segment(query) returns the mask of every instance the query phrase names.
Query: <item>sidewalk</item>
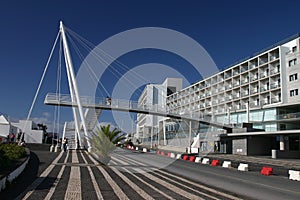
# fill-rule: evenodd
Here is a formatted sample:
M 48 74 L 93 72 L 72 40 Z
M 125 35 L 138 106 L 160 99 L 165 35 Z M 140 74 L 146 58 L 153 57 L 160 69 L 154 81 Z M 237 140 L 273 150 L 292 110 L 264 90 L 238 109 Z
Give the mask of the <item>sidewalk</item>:
M 30 159 L 28 164 L 22 174 L 15 180 L 14 180 L 12 184 L 7 186 L 5 190 L 0 192 L 0 199 L 3 200 L 9 200 L 14 199 L 28 187 L 51 163 L 56 157 L 57 157 L 58 153 L 50 152 L 48 148 L 48 146 L 42 145 L 40 146 L 42 147 L 36 147 L 30 148 L 30 145 L 27 146 L 31 149 L 30 155 Z

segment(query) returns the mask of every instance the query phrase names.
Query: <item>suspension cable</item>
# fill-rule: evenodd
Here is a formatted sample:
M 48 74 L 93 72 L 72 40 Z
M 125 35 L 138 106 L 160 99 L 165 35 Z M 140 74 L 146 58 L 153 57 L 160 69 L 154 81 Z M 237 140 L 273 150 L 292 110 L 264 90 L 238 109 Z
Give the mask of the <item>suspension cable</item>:
M 18 143 L 21 144 L 22 140 L 22 139 L 24 136 L 24 132 L 26 129 L 28 125 L 29 119 L 30 117 L 34 106 L 38 95 L 42 84 L 47 70 L 51 59 L 55 48 L 60 34 L 60 30 L 57 35 L 53 46 L 45 67 L 40 81 L 37 89 L 33 100 L 28 114 L 23 129 L 20 142 Z

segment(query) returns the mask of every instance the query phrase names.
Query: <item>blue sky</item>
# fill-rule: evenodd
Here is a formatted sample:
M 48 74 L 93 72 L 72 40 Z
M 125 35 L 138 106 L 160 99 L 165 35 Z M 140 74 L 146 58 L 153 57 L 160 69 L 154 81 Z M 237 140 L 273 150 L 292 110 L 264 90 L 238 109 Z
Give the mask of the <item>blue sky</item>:
M 218 0 L 202 1 L 165 0 L 139 1 L 134 0 L 130 1 L 61 1 L 56 0 L 46 1 L 16 1 L 0 1 L 0 65 L 1 69 L 0 78 L 1 91 L 0 106 L 0 112 L 4 113 L 14 119 L 21 119 L 26 118 L 35 92 L 56 35 L 58 31 L 59 21 L 63 20 L 66 26 L 90 41 L 96 45 L 109 37 L 126 30 L 142 27 L 162 27 L 176 30 L 189 36 L 201 44 L 208 52 L 220 69 L 227 67 L 231 64 L 292 35 L 300 32 L 300 2 L 295 0 L 281 1 L 277 0 L 247 1 Z M 172 65 L 185 65 L 188 64 L 172 55 L 163 55 L 158 51 L 149 51 L 143 53 L 139 52 L 120 59 L 125 64 L 130 67 L 139 64 L 154 62 Z M 55 92 L 56 70 L 51 68 L 47 75 L 37 102 L 32 114 L 33 118 L 51 121 L 54 109 L 48 106 L 43 105 L 45 94 L 49 92 Z M 183 72 L 189 76 L 193 83 L 201 78 L 188 69 Z M 111 116 L 105 111 L 102 121 L 111 121 Z M 66 120 L 73 119 L 66 113 L 62 118 Z M 62 108 L 63 112 L 69 113 L 70 109 Z M 76 70 L 81 64 L 76 62 Z M 112 77 L 108 82 L 115 79 Z

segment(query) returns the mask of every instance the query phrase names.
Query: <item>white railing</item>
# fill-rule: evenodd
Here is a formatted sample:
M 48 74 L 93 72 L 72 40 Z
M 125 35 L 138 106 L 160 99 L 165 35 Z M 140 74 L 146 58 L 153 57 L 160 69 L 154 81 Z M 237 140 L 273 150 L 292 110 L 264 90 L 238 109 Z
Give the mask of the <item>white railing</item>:
M 196 120 L 201 120 L 201 121 L 214 124 L 218 126 L 223 126 L 223 124 L 215 123 L 211 121 L 211 116 L 209 115 L 202 114 L 195 112 L 185 110 L 181 111 L 173 111 L 167 110 L 167 108 L 163 106 L 148 104 L 139 105 L 138 102 L 129 100 L 119 99 L 112 99 L 108 100 L 107 98 L 98 98 L 88 97 L 82 96 L 84 97 L 80 97 L 81 103 L 83 107 L 98 108 L 106 109 L 134 110 L 141 113 L 145 112 L 149 112 L 149 114 L 170 115 L 174 117 L 179 117 L 183 119 Z M 45 104 L 61 105 L 72 106 L 77 106 L 77 102 L 72 102 L 72 99 L 70 95 L 62 94 L 52 94 L 50 93 L 46 95 Z

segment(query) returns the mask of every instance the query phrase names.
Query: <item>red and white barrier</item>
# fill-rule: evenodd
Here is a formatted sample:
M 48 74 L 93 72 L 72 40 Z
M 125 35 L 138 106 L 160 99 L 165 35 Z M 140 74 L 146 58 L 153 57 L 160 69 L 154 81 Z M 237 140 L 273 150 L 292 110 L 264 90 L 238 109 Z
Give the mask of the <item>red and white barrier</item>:
M 223 168 L 231 168 L 231 161 L 224 161 L 222 165 Z
M 290 170 L 289 171 L 289 179 L 292 180 L 300 181 L 300 171 Z
M 181 154 L 177 154 L 176 157 L 176 159 L 180 159 L 181 158 Z
M 248 171 L 249 166 L 247 165 L 249 164 L 240 163 L 238 167 L 238 170 L 241 171 Z
M 265 165 L 261 170 L 261 172 L 260 172 L 262 175 L 269 176 L 273 174 L 273 168 L 269 167 L 265 167 Z
M 209 164 L 209 158 L 203 158 L 202 163 L 203 164 Z
M 220 163 L 219 160 L 214 159 L 213 161 L 212 159 L 211 166 L 219 166 Z

